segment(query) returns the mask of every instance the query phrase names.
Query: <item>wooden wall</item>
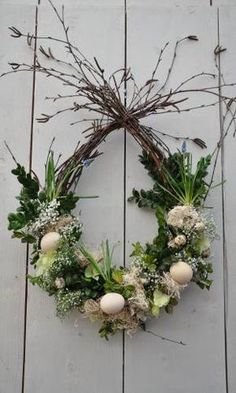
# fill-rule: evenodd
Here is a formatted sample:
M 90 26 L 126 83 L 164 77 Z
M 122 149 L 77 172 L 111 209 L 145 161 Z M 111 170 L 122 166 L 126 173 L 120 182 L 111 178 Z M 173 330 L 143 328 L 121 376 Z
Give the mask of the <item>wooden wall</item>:
M 215 243 L 213 252 L 214 284 L 210 293 L 191 286 L 186 290 L 179 305 L 172 316 L 164 315 L 158 320 L 150 322 L 148 328 L 160 335 L 184 341 L 186 346 L 164 341 L 148 333 L 140 332 L 131 338 L 118 334 L 107 343 L 98 337 L 96 326 L 74 315 L 62 322 L 55 317 L 53 300 L 39 290 L 26 283 L 25 278 L 28 257 L 26 248 L 16 241 L 11 240 L 7 228 L 7 213 L 15 209 L 17 202 L 14 197 L 19 190 L 15 180 L 9 173 L 13 163 L 2 141 L 7 140 L 18 160 L 27 167 L 32 159 L 33 170 L 42 175 L 47 151 L 52 138 L 56 136 L 55 149 L 66 157 L 73 149 L 78 140 L 83 138 L 81 126 L 70 127 L 69 123 L 79 116 L 74 114 L 58 117 L 46 124 L 38 124 L 34 119 L 43 112 L 53 113 L 56 108 L 43 97 L 59 93 L 61 88 L 55 81 L 29 73 L 20 73 L 0 80 L 0 245 L 1 249 L 0 280 L 0 393 L 203 393 L 236 393 L 236 313 L 235 308 L 236 300 L 235 225 L 235 142 L 231 134 L 225 143 L 216 173 L 218 182 L 224 177 L 228 180 L 209 197 L 209 205 L 214 205 L 214 214 L 220 237 Z M 113 0 L 66 0 L 66 15 L 72 37 L 89 57 L 96 56 L 109 74 L 125 64 L 131 66 L 138 82 L 143 83 L 150 75 L 161 47 L 168 41 L 172 43 L 164 64 L 168 63 L 175 40 L 192 33 L 199 37 L 199 42 L 183 44 L 170 84 L 174 85 L 192 74 L 203 71 L 215 72 L 213 51 L 218 44 L 228 49 L 220 55 L 220 67 L 227 81 L 236 81 L 236 5 L 234 0 Z M 140 150 L 132 139 L 121 130 L 109 138 L 102 147 L 103 155 L 85 171 L 78 188 L 80 195 L 100 195 L 98 200 L 84 200 L 78 207 L 84 227 L 84 240 L 94 249 L 107 237 L 113 242 L 120 242 L 116 250 L 116 264 L 128 263 L 132 241 L 148 241 L 155 235 L 156 223 L 152 214 L 142 211 L 126 202 L 134 186 L 145 187 L 151 184 L 137 158 Z M 35 0 L 0 0 L 0 73 L 7 70 L 9 61 L 24 60 L 32 63 L 34 54 L 23 41 L 10 38 L 7 27 L 13 25 L 33 32 L 37 18 L 38 35 L 60 35 L 59 26 L 46 0 L 41 0 L 36 16 Z M 147 123 L 161 130 L 180 135 L 196 136 L 205 140 L 211 153 L 222 131 L 222 115 L 219 105 L 202 110 L 181 114 L 171 114 L 148 119 Z M 197 148 L 188 144 L 197 159 L 202 152 Z M 166 68 L 162 67 L 158 78 L 164 78 Z M 201 104 L 202 96 L 193 98 L 196 105 Z M 169 141 L 174 149 L 181 147 Z M 55 0 L 57 6 L 61 1 Z

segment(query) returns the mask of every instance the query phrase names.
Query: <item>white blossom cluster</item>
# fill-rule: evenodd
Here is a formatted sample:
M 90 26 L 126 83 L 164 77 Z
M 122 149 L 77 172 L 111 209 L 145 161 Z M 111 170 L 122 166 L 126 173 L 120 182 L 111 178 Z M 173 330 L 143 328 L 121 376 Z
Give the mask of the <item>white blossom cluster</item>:
M 147 269 L 147 267 L 145 263 L 142 259 L 143 258 L 137 258 L 133 261 L 132 265 L 136 268 L 138 273 L 141 278 L 142 283 L 145 285 L 147 285 L 147 284 L 153 288 L 154 288 L 158 285 L 160 278 L 160 274 L 155 271 L 157 270 L 153 270 Z
M 167 223 L 168 225 L 176 228 L 188 230 L 192 230 L 194 228 L 199 231 L 204 229 L 204 224 L 202 221 L 201 215 L 199 213 L 193 206 L 188 205 L 178 206 L 180 205 L 176 206 L 168 212 L 167 219 Z
M 216 227 L 216 225 L 213 216 L 212 216 L 208 214 L 204 214 L 202 218 L 205 226 L 205 230 L 204 231 L 206 235 L 209 239 L 211 241 L 212 241 L 217 238 Z
M 188 257 L 186 260 L 186 261 L 192 268 L 194 272 L 197 272 L 199 268 L 199 265 L 204 266 L 206 267 L 208 263 L 207 262 L 204 258 L 200 257 Z
M 65 287 L 65 282 L 64 278 L 60 277 L 58 277 L 55 279 L 55 283 L 54 283 L 57 289 L 61 289 Z
M 28 232 L 33 234 L 34 235 L 38 236 L 44 234 L 45 227 L 50 224 L 50 225 L 54 225 L 58 220 L 59 214 L 59 209 L 60 203 L 55 199 L 48 203 L 40 203 L 39 209 L 38 207 L 39 213 L 38 218 L 28 226 Z
M 81 291 L 78 290 L 73 292 L 68 290 L 69 289 L 60 289 L 57 293 L 56 302 L 57 300 L 57 315 L 62 318 L 66 315 L 68 311 L 72 309 L 80 306 L 82 301 L 81 298 Z
M 78 233 L 81 231 L 82 225 L 79 220 L 79 219 L 75 217 L 71 217 L 71 221 L 66 225 L 59 228 L 59 231 L 60 235 L 66 239 L 69 239 L 71 243 L 76 243 L 78 239 Z
M 63 253 L 59 252 L 58 254 L 57 252 L 56 258 L 53 265 L 52 264 L 51 271 L 54 271 L 59 272 L 66 267 L 70 267 L 72 263 L 72 261 L 70 255 L 66 253 Z

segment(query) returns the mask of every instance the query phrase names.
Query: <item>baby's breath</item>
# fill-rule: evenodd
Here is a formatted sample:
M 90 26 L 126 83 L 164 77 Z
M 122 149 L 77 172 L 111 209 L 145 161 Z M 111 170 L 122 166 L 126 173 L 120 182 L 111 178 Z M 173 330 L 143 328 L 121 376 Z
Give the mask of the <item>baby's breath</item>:
M 38 217 L 36 220 L 29 224 L 28 228 L 28 232 L 36 236 L 39 236 L 43 234 L 47 225 L 52 225 L 56 223 L 58 219 L 59 215 L 59 210 L 60 202 L 55 199 L 48 203 L 44 202 L 40 203 L 40 204 L 38 208 Z

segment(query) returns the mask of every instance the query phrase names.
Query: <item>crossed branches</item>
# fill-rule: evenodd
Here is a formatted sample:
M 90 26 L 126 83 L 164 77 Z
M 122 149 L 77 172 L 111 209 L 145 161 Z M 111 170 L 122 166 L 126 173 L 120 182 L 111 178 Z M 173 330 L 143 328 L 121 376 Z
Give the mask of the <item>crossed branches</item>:
M 159 168 L 162 161 L 169 152 L 168 147 L 162 139 L 165 136 L 176 139 L 189 139 L 202 148 L 206 147 L 205 142 L 198 138 L 178 137 L 142 124 L 142 120 L 150 116 L 177 112 L 179 113 L 214 106 L 222 102 L 226 110 L 224 119 L 231 116 L 227 129 L 226 136 L 232 126 L 236 134 L 236 111 L 233 107 L 236 101 L 235 97 L 230 97 L 222 93 L 223 87 L 236 85 L 233 83 L 227 84 L 224 80 L 222 85 L 208 86 L 201 88 L 190 88 L 190 82 L 200 78 L 207 78 L 216 79 L 216 74 L 205 72 L 198 73 L 189 77 L 174 88 L 167 90 L 167 86 L 175 65 L 176 58 L 179 47 L 185 41 L 199 41 L 195 35 L 190 35 L 181 39 L 176 42 L 171 62 L 163 82 L 159 81 L 157 77 L 159 67 L 169 43 L 162 48 L 159 55 L 150 79 L 145 82 L 143 86 L 138 88 L 131 70 L 122 68 L 117 70 L 108 77 L 96 58 L 91 61 L 82 53 L 80 49 L 71 42 L 69 35 L 69 28 L 65 23 L 64 6 L 60 13 L 50 0 L 48 0 L 63 29 L 65 39 L 48 36 L 36 36 L 29 33 L 25 34 L 15 27 L 10 27 L 11 36 L 15 38 L 25 37 L 30 48 L 35 40 L 62 44 L 64 49 L 69 55 L 70 60 L 65 60 L 56 56 L 50 46 L 40 45 L 35 64 L 19 63 L 14 62 L 9 63 L 12 69 L 1 76 L 13 73 L 35 71 L 43 74 L 48 77 L 58 80 L 62 85 L 73 89 L 73 93 L 64 95 L 60 94 L 45 98 L 54 102 L 72 100 L 71 104 L 51 114 L 42 114 L 37 120 L 41 123 L 45 123 L 57 116 L 68 111 L 79 112 L 83 109 L 87 110 L 93 117 L 74 121 L 71 126 L 82 122 L 90 124 L 83 132 L 86 134 L 87 141 L 82 145 L 78 145 L 71 157 L 58 167 L 58 175 L 63 177 L 63 172 L 70 166 L 73 161 L 81 161 L 98 156 L 98 146 L 106 139 L 109 134 L 118 129 L 126 129 L 143 149 L 148 152 Z M 199 93 L 212 97 L 213 101 L 195 106 L 187 105 L 190 97 Z M 81 171 L 75 172 L 68 183 L 68 188 L 75 184 L 81 173 Z M 125 106 L 122 97 L 127 86 L 131 92 L 130 98 Z M 217 143 L 217 150 L 221 145 L 224 137 Z M 48 60 L 45 65 L 41 58 Z

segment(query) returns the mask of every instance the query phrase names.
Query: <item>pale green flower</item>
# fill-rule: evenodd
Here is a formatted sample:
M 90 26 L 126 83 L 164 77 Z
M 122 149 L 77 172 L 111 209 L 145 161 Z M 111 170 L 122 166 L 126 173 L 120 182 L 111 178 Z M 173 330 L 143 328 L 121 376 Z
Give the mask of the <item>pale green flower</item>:
M 201 236 L 201 237 L 197 239 L 195 243 L 195 247 L 200 254 L 209 249 L 210 247 L 210 242 L 209 238 L 205 236 Z
M 153 294 L 153 303 L 151 311 L 153 316 L 158 316 L 160 312 L 160 308 L 167 306 L 170 300 L 170 296 L 167 295 L 160 291 L 161 290 L 156 289 Z
M 40 276 L 48 272 L 54 262 L 56 255 L 56 251 L 50 251 L 44 254 L 41 254 L 36 264 L 36 276 Z

